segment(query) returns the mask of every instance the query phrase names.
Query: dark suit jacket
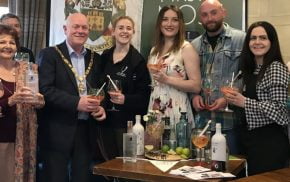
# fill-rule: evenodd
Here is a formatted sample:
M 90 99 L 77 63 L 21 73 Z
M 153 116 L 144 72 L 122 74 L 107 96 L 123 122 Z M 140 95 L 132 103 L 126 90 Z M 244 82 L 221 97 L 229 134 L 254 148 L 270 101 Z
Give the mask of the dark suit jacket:
M 78 115 L 77 106 L 80 99 L 76 79 L 70 68 L 65 64 L 60 55 L 53 46 L 42 50 L 39 54 L 39 83 L 40 92 L 44 95 L 45 101 L 45 106 L 41 112 L 40 117 L 39 135 L 40 145 L 54 150 L 67 151 L 71 149 L 73 142 L 74 134 L 76 130 L 78 121 Z M 98 81 L 101 70 L 98 70 L 99 67 L 100 57 L 97 53 L 94 53 L 94 62 L 90 72 L 87 76 L 87 81 L 91 87 L 96 87 L 100 85 L 99 81 Z M 57 45 L 65 57 L 71 62 L 65 41 L 61 44 Z M 92 138 L 95 141 L 94 136 L 97 121 L 90 116 L 89 121 L 91 130 Z M 85 56 L 85 66 L 87 69 L 91 56 L 91 51 L 87 49 L 87 52 Z M 89 87 L 87 83 L 87 88 Z M 95 143 L 97 142 L 90 142 Z

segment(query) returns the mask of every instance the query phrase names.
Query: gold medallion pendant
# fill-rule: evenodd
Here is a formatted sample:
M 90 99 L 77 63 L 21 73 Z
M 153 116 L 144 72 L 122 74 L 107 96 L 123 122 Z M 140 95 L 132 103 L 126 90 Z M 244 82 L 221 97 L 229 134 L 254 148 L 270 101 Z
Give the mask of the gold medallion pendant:
M 64 62 L 70 69 L 74 75 L 75 77 L 78 81 L 78 90 L 80 95 L 84 94 L 86 90 L 85 90 L 86 88 L 84 82 L 84 81 L 89 73 L 91 69 L 93 62 L 93 58 L 94 56 L 92 51 L 91 53 L 91 57 L 90 62 L 87 69 L 85 70 L 85 74 L 83 76 L 79 76 L 77 72 L 73 66 L 64 56 L 60 50 L 56 45 L 55 48 L 58 53 L 59 53 L 62 58 L 62 59 Z
M 80 94 L 84 94 L 85 92 L 85 87 L 83 83 L 81 81 L 78 85 L 78 89 Z

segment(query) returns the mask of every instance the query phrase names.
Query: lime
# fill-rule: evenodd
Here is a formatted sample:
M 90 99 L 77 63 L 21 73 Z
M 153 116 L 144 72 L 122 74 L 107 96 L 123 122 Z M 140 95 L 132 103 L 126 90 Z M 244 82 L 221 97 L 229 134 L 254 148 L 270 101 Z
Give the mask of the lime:
M 173 149 L 169 149 L 171 150 L 167 151 L 168 154 L 175 155 L 176 153 Z
M 169 149 L 170 149 L 168 145 L 163 145 L 161 149 L 163 153 L 167 153 L 165 152 L 169 151 Z
M 183 154 L 179 156 L 183 159 L 188 159 L 188 156 L 187 156 Z
M 188 157 L 189 157 L 190 153 L 190 149 L 188 148 L 183 148 L 182 153 L 184 155 Z
M 178 155 L 182 154 L 182 152 L 183 148 L 181 147 L 177 147 L 176 150 L 175 150 Z

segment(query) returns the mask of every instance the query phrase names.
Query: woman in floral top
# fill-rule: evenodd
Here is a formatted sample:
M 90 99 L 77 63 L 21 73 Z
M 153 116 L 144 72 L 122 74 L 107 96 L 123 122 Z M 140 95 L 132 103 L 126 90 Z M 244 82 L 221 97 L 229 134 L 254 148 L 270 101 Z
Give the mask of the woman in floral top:
M 182 13 L 176 6 L 170 5 L 162 8 L 159 13 L 156 24 L 155 31 L 155 42 L 154 46 L 151 50 L 148 62 L 148 64 L 162 64 L 161 70 L 154 70 L 149 68 L 153 79 L 152 84 L 152 92 L 150 97 L 149 110 L 159 110 L 166 116 L 170 117 L 171 124 L 176 124 L 179 120 L 180 116 L 180 112 L 187 112 L 187 115 L 189 122 L 193 122 L 193 116 L 187 92 L 200 93 L 200 75 L 199 58 L 197 53 L 189 42 L 184 40 L 184 22 Z

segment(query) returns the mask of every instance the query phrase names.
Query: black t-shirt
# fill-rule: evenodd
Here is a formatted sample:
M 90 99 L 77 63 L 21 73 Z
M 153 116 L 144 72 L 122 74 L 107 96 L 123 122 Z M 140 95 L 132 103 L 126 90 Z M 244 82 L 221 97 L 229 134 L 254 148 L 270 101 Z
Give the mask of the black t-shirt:
M 211 37 L 207 35 L 207 38 L 213 50 L 214 50 L 217 44 L 217 41 L 220 36 L 220 34 L 217 35 L 212 37 Z

